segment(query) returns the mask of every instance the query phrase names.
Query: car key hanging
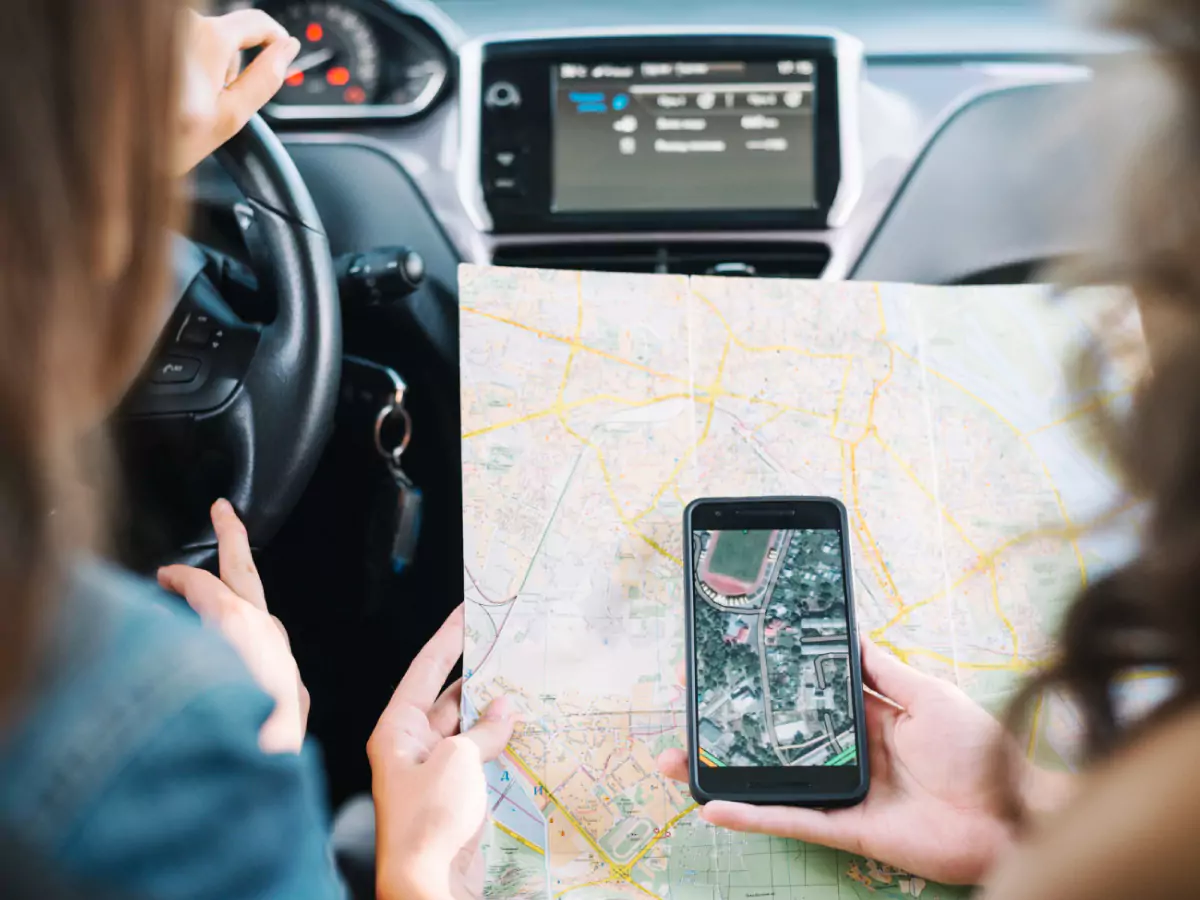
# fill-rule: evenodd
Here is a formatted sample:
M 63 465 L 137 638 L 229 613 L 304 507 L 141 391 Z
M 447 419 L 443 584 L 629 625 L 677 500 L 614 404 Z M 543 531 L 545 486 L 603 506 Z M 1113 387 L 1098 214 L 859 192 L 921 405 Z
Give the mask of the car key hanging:
M 390 562 L 393 573 L 400 574 L 412 564 L 419 537 L 423 496 L 421 491 L 403 469 L 402 458 L 412 439 L 412 420 L 404 405 L 406 386 L 399 376 L 392 372 L 396 386 L 395 393 L 390 403 L 379 411 L 375 424 L 375 447 L 384 459 L 396 489 L 396 504 L 392 514 L 392 534 L 390 550 Z M 385 427 L 394 419 L 399 420 L 403 428 L 403 434 L 390 450 L 385 442 Z

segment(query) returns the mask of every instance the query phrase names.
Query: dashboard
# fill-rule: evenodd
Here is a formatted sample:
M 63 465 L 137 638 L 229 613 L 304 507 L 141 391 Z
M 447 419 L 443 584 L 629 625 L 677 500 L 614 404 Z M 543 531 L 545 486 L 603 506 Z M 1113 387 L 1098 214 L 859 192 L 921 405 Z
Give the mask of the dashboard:
M 389 244 L 410 244 L 425 256 L 430 275 L 453 291 L 457 263 L 840 279 L 849 277 L 936 282 L 1020 280 L 1038 264 L 1095 247 L 1124 128 L 1090 121 L 1088 128 L 1062 128 L 1090 103 L 1097 71 L 1131 49 L 1120 41 L 1028 0 L 973 5 L 941 0 L 839 2 L 760 0 L 744 4 L 673 0 L 256 0 L 303 42 L 287 84 L 266 111 L 313 191 L 338 253 Z M 224 197 L 219 173 L 205 172 L 198 187 L 201 199 Z M 1111 138 L 1099 143 L 1089 136 L 1107 128 Z

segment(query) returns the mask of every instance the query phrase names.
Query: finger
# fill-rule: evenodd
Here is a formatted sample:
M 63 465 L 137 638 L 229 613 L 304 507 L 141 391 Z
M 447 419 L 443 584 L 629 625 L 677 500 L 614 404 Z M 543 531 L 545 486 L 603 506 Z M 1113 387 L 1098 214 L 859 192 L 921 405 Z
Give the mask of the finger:
M 476 745 L 484 762 L 492 761 L 503 753 L 511 738 L 516 724 L 516 718 L 511 714 L 507 698 L 499 697 L 490 705 L 476 724 L 461 735 Z
M 158 581 L 161 586 L 182 596 L 195 611 L 203 618 L 211 620 L 220 619 L 231 603 L 240 602 L 231 593 L 225 584 L 208 572 L 188 566 L 176 565 L 158 570 Z
M 449 737 L 459 732 L 460 726 L 460 709 L 462 694 L 463 679 L 460 678 L 444 691 L 435 702 L 428 716 L 430 725 L 437 733 L 444 737 Z
M 861 640 L 862 654 L 862 665 L 864 680 L 870 684 L 875 690 L 904 707 L 908 707 L 920 692 L 925 676 L 876 645 L 864 635 Z
M 678 782 L 685 783 L 689 780 L 688 759 L 686 752 L 680 749 L 669 749 L 660 754 L 657 760 L 657 765 L 660 772 L 667 777 Z
M 292 37 L 269 45 L 244 69 L 239 77 L 223 91 L 218 99 L 218 137 L 226 141 L 239 132 L 261 108 L 267 104 L 283 84 L 289 66 L 299 53 L 300 43 Z
M 297 675 L 297 692 L 299 699 L 299 703 L 301 734 L 306 733 L 308 719 L 311 708 L 311 695 L 299 675 Z
M 237 49 L 244 50 L 285 40 L 289 37 L 287 30 L 268 14 L 256 9 L 246 9 L 232 12 L 217 18 L 214 24 L 218 26 L 222 34 L 228 38 Z
M 464 621 L 463 610 L 460 605 L 451 615 L 415 658 L 393 695 L 391 703 L 408 704 L 426 712 L 431 709 L 448 677 L 462 655 L 464 635 Z
M 844 810 L 827 812 L 819 810 L 787 807 L 755 806 L 724 801 L 712 801 L 703 807 L 701 816 L 708 823 L 734 831 L 757 833 L 789 838 L 851 852 L 858 852 L 861 846 L 861 836 L 853 826 L 862 819 Z
M 271 615 L 270 618 L 273 624 L 282 636 L 289 651 L 291 650 L 290 638 L 286 629 L 282 622 L 278 617 Z
M 265 611 L 267 607 L 260 577 L 252 554 L 246 529 L 229 502 L 221 498 L 211 508 L 211 518 L 218 542 L 219 564 L 221 580 L 238 596 Z
M 241 54 L 240 52 L 232 56 L 227 67 L 222 87 L 227 87 L 235 81 L 240 73 L 241 69 Z
M 434 747 L 446 741 L 432 733 L 425 714 L 411 706 L 393 706 L 384 711 L 368 743 L 368 757 L 375 761 L 387 758 L 404 768 L 419 765 L 425 761 Z

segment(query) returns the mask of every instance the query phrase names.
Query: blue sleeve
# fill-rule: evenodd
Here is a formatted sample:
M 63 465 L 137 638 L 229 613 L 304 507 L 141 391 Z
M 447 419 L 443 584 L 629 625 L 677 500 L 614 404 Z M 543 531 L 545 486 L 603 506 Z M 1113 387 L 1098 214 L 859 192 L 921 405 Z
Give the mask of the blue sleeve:
M 321 774 L 316 752 L 308 747 L 302 755 L 266 755 L 256 746 L 259 727 L 271 710 L 271 701 L 248 683 L 228 683 L 205 690 L 163 722 L 113 778 L 79 821 L 65 848 L 67 856 L 95 881 L 158 900 L 258 900 L 265 897 L 292 900 L 340 900 L 345 896 L 331 853 Z

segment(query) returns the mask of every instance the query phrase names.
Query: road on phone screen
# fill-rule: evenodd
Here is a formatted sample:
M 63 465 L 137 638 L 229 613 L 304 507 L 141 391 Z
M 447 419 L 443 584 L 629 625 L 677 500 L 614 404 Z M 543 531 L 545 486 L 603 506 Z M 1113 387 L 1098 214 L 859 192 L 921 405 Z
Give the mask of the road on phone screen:
M 700 759 L 708 766 L 811 766 L 852 764 L 856 762 L 853 705 L 850 689 L 846 597 L 838 532 L 808 529 L 772 531 L 703 531 L 693 537 Z

